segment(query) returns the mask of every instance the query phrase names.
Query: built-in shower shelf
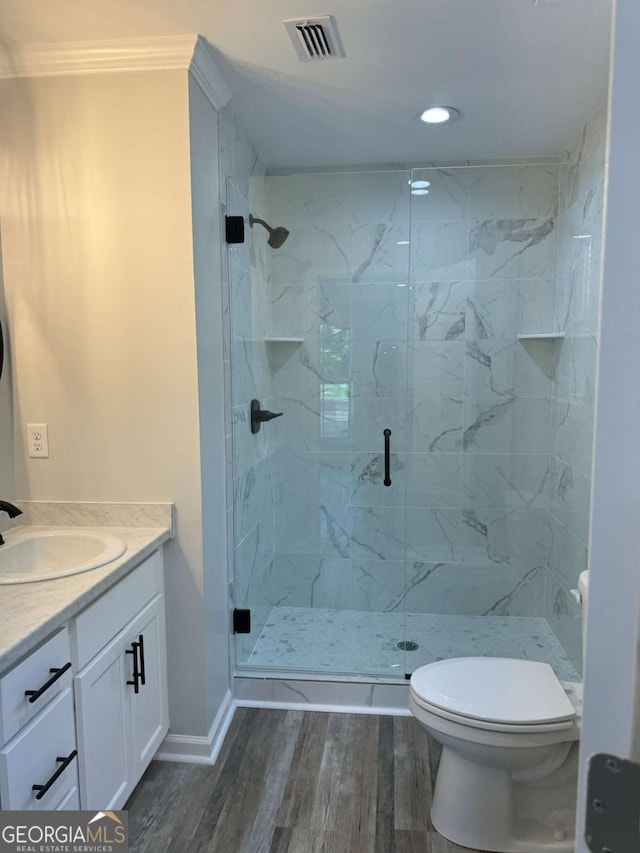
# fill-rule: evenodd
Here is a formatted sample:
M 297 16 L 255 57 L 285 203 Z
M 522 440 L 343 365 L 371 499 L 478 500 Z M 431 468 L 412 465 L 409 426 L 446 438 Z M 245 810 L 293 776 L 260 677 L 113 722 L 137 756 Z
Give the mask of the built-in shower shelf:
M 264 340 L 267 343 L 279 343 L 300 344 L 304 343 L 304 337 L 294 337 L 272 336 L 266 336 Z
M 565 333 L 557 332 L 551 332 L 553 333 L 523 334 L 519 334 L 518 339 L 522 341 L 538 340 L 542 341 L 546 340 L 551 341 L 561 340 L 565 338 Z

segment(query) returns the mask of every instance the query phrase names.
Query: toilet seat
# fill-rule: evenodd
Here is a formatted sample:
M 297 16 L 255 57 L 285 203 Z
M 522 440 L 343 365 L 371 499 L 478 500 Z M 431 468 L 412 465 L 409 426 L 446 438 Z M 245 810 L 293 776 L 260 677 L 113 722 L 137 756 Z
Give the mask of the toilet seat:
M 576 711 L 550 666 L 541 662 L 500 658 L 477 658 L 452 659 L 429 664 L 416 670 L 411 677 L 410 692 L 412 700 L 427 712 L 448 720 L 476 728 L 501 732 L 549 732 L 570 729 L 575 723 Z

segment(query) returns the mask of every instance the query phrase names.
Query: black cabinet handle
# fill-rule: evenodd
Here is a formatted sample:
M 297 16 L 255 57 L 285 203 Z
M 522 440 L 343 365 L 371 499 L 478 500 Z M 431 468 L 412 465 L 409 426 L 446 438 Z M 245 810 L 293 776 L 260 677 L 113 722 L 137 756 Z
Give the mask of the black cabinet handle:
M 56 762 L 62 762 L 61 764 L 45 784 L 41 785 L 32 785 L 32 790 L 38 791 L 35 798 L 38 800 L 42 799 L 57 780 L 61 776 L 77 755 L 77 749 L 75 749 L 66 757 L 56 757 Z
M 142 634 L 139 635 L 138 645 L 140 656 L 140 681 L 143 686 L 146 684 L 145 667 L 144 644 L 144 639 Z
M 136 641 L 132 642 L 132 648 L 126 650 L 126 655 L 133 655 L 133 672 L 132 674 L 133 680 L 127 680 L 126 684 L 134 686 L 134 691 L 137 695 L 139 692 L 139 683 L 141 676 L 138 660 L 138 649 L 139 643 Z
M 67 662 L 62 668 L 50 668 L 50 673 L 53 673 L 52 677 L 36 690 L 29 690 L 25 691 L 25 696 L 29 697 L 29 703 L 34 703 L 67 671 L 71 668 L 72 664 L 71 662 Z
M 391 430 L 387 428 L 384 431 L 385 453 L 385 473 L 384 486 L 389 487 L 392 483 L 390 476 L 390 442 Z

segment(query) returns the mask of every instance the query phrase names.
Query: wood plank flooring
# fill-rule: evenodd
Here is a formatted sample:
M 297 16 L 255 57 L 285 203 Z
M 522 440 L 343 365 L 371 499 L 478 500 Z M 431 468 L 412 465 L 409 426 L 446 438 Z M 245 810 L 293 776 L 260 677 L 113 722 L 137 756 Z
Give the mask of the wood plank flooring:
M 439 757 L 439 748 L 413 718 L 257 709 L 238 709 L 215 766 L 153 762 L 128 803 L 131 853 L 469 853 L 468 849 L 450 843 L 436 833 L 429 820 L 433 780 Z

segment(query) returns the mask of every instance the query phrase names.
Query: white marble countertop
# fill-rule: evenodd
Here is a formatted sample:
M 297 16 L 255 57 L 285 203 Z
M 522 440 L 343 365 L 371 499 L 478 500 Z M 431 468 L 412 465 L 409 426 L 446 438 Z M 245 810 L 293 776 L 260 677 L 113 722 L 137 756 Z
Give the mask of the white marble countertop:
M 121 579 L 171 537 L 171 530 L 167 527 L 97 527 L 85 526 L 86 531 L 92 529 L 121 538 L 127 544 L 127 549 L 119 558 L 104 566 L 79 574 L 53 580 L 30 583 L 0 586 L 0 673 L 6 670 Z M 39 525 L 28 525 L 29 530 L 52 529 Z

